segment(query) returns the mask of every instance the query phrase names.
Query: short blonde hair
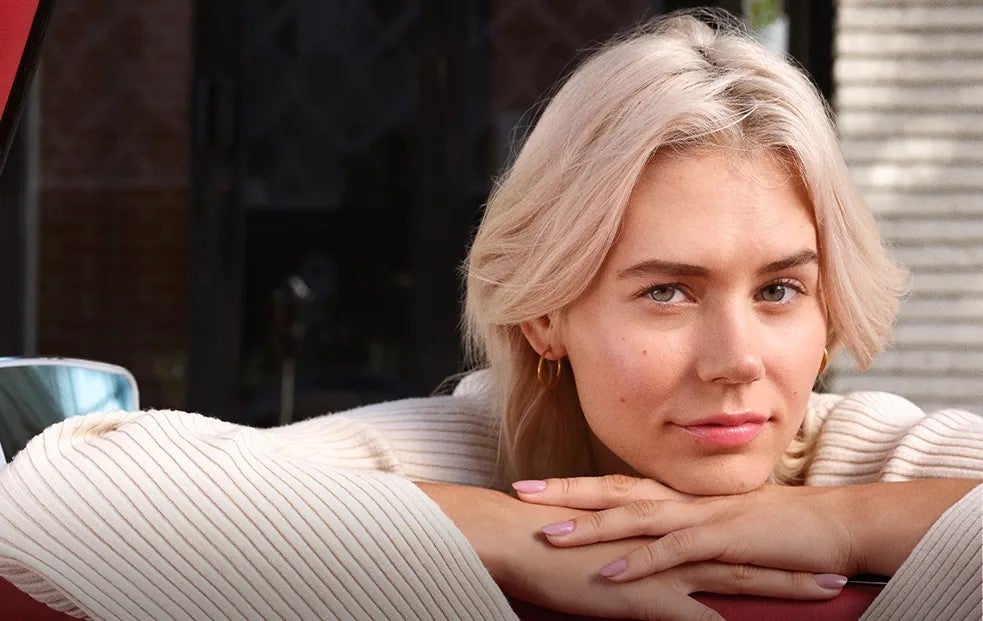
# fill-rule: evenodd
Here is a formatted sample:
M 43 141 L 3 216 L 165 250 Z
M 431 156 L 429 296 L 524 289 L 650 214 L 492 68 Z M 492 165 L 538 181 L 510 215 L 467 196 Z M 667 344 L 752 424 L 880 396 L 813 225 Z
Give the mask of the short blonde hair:
M 615 240 L 633 187 L 649 159 L 659 150 L 713 147 L 778 151 L 792 164 L 809 192 L 814 211 L 820 256 L 820 287 L 827 313 L 830 351 L 842 344 L 864 369 L 889 341 L 907 275 L 886 254 L 873 219 L 850 177 L 827 110 L 818 92 L 800 70 L 756 44 L 736 25 L 716 15 L 708 22 L 691 14 L 676 14 L 658 19 L 602 47 L 573 72 L 548 104 L 515 160 L 493 190 L 466 262 L 465 334 L 472 363 L 491 369 L 490 389 L 493 407 L 500 416 L 503 476 L 509 479 L 592 474 L 587 428 L 570 373 L 554 390 L 544 391 L 535 381 L 538 356 L 521 333 L 520 322 L 547 315 L 561 319 L 563 310 L 590 286 Z M 776 469 L 780 479 L 790 479 L 806 457 L 800 437 Z

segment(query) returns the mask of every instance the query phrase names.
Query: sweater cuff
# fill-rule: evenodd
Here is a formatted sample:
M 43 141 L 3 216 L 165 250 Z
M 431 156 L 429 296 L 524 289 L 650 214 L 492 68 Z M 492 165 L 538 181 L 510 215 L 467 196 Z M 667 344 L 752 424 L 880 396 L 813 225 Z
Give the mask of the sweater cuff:
M 981 598 L 983 583 L 981 524 L 983 520 L 983 485 L 979 485 L 946 511 L 925 535 L 863 616 L 864 621 L 899 618 L 969 620 L 977 621 L 983 617 Z

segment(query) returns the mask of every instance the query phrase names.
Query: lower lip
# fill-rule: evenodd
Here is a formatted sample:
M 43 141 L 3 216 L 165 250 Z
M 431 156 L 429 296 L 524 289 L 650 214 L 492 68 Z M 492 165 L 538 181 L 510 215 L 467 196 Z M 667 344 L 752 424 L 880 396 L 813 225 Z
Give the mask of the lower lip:
M 750 442 L 758 436 L 763 427 L 763 423 L 746 422 L 738 425 L 729 426 L 717 425 L 704 425 L 682 426 L 683 430 L 708 444 L 725 447 L 741 446 Z

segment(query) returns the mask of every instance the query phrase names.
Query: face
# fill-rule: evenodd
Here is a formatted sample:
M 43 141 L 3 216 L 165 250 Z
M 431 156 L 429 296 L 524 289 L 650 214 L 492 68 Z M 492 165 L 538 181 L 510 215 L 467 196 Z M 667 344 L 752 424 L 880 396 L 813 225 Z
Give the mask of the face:
M 773 154 L 737 155 L 714 151 L 654 157 L 633 190 L 620 234 L 592 287 L 544 330 L 554 355 L 567 355 L 582 407 L 591 431 L 595 458 L 601 471 L 637 473 L 691 494 L 727 494 L 748 491 L 763 484 L 800 426 L 826 341 L 825 316 L 818 289 L 819 277 L 816 232 L 808 196 L 798 177 Z

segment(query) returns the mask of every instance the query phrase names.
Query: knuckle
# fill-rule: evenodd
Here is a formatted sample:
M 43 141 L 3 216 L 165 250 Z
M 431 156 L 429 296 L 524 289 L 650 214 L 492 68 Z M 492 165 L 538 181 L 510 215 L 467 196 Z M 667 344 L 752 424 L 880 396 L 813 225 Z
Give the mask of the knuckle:
M 790 572 L 789 580 L 794 593 L 809 593 L 815 590 L 815 586 L 816 584 L 812 574 L 801 572 Z
M 616 497 L 622 497 L 629 496 L 635 488 L 638 483 L 639 479 L 622 474 L 605 475 L 602 480 L 605 489 L 611 494 Z
M 607 520 L 604 511 L 598 511 L 588 514 L 575 520 L 579 525 L 582 524 L 586 525 L 591 531 L 601 531 L 606 524 Z
M 562 478 L 556 480 L 559 486 L 561 494 L 565 497 L 571 495 L 576 492 L 577 485 L 575 484 L 576 479 L 570 478 Z
M 636 550 L 636 553 L 644 566 L 649 567 L 653 567 L 658 566 L 660 558 L 656 551 L 654 544 L 648 544 Z
M 647 499 L 635 501 L 627 505 L 625 511 L 632 517 L 642 519 L 657 517 L 663 505 L 661 501 Z
M 761 571 L 759 567 L 749 564 L 741 564 L 730 565 L 730 571 L 731 577 L 736 584 L 747 584 L 755 582 L 760 575 Z
M 668 534 L 660 540 L 664 545 L 669 554 L 678 559 L 686 558 L 687 554 L 694 546 L 693 535 L 686 530 L 679 530 Z

